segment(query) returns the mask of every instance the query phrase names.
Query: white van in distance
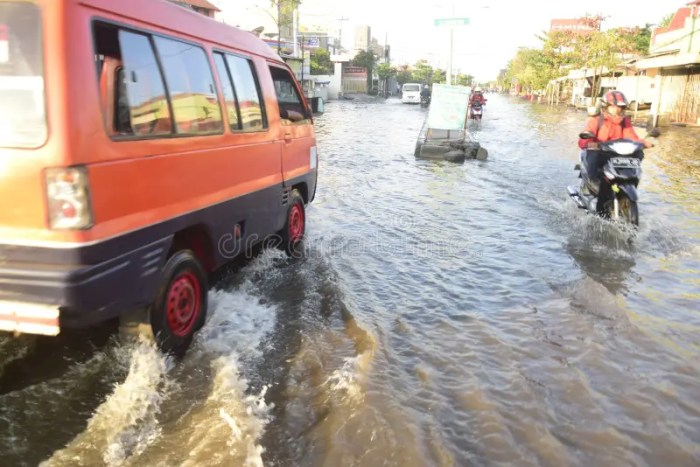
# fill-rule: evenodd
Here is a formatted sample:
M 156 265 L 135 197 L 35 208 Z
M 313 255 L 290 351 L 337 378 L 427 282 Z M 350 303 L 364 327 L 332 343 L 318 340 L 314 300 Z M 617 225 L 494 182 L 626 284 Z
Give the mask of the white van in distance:
M 405 83 L 402 87 L 402 95 L 401 99 L 402 103 L 416 104 L 420 104 L 420 97 L 421 85 L 418 83 Z

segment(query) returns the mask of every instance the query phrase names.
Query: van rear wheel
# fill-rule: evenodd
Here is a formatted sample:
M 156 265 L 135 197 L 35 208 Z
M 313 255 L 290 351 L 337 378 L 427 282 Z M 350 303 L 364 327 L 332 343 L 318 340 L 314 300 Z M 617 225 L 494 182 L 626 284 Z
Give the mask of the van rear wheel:
M 195 332 L 202 327 L 206 318 L 208 290 L 206 275 L 202 266 L 190 250 L 182 250 L 173 254 L 167 261 L 161 272 L 156 299 L 146 311 L 123 315 L 119 328 L 123 336 L 143 336 L 155 342 L 163 353 L 183 357 L 190 345 Z

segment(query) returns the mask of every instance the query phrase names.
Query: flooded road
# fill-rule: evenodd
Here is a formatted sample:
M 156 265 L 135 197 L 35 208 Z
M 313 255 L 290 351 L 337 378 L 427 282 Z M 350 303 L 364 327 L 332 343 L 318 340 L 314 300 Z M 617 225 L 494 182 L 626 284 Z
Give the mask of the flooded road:
M 291 261 L 273 250 L 227 272 L 210 292 L 210 318 L 184 361 L 176 365 L 146 344 L 120 344 L 110 329 L 53 339 L 0 337 L 0 465 L 189 465 L 435 466 L 512 464 L 523 465 L 700 465 L 700 149 L 700 129 L 667 128 L 647 153 L 640 190 L 640 231 L 630 242 L 628 233 L 576 209 L 566 193 L 566 185 L 576 183 L 576 139 L 586 115 L 489 94 L 483 122 L 471 135 L 490 151 L 488 161 L 457 164 L 414 160 L 414 145 L 427 111 L 397 102 L 331 102 L 316 123 L 321 160 L 318 196 L 309 208 L 305 258 Z

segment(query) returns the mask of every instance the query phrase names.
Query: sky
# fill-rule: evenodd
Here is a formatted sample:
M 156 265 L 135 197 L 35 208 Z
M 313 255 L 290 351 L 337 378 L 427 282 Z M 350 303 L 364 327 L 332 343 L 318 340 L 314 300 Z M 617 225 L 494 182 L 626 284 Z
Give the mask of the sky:
M 519 47 L 537 47 L 541 44 L 536 35 L 548 30 L 552 18 L 576 18 L 591 14 L 602 14 L 605 18 L 603 29 L 620 26 L 642 26 L 646 23 L 657 23 L 665 16 L 684 6 L 688 0 L 649 1 L 631 0 L 590 0 L 582 1 L 560 0 L 556 3 L 551 0 L 500 0 L 496 1 L 474 0 L 425 0 L 421 2 L 390 0 L 303 0 L 300 9 L 300 25 L 326 31 L 334 37 L 341 31 L 343 47 L 353 48 L 355 28 L 360 25 L 370 25 L 372 36 L 382 44 L 386 41 L 391 47 L 391 60 L 394 65 L 413 64 L 420 59 L 426 59 L 433 67 L 446 69 L 449 55 L 449 27 L 435 26 L 434 20 L 438 18 L 469 18 L 469 25 L 453 28 L 453 72 L 473 75 L 482 82 L 494 79 L 515 55 Z M 221 19 L 249 30 L 264 24 L 266 32 L 276 30 L 269 14 L 262 11 L 270 4 L 270 0 L 210 0 L 222 10 Z

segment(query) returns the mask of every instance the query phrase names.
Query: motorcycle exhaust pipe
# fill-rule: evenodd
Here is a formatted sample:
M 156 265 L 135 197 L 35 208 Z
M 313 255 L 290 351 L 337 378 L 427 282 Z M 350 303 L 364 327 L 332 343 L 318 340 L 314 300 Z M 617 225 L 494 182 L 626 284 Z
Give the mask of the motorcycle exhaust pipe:
M 569 195 L 577 204 L 578 208 L 583 209 L 588 209 L 588 207 L 585 201 L 580 195 L 576 187 L 572 186 L 568 186 L 567 189 Z

